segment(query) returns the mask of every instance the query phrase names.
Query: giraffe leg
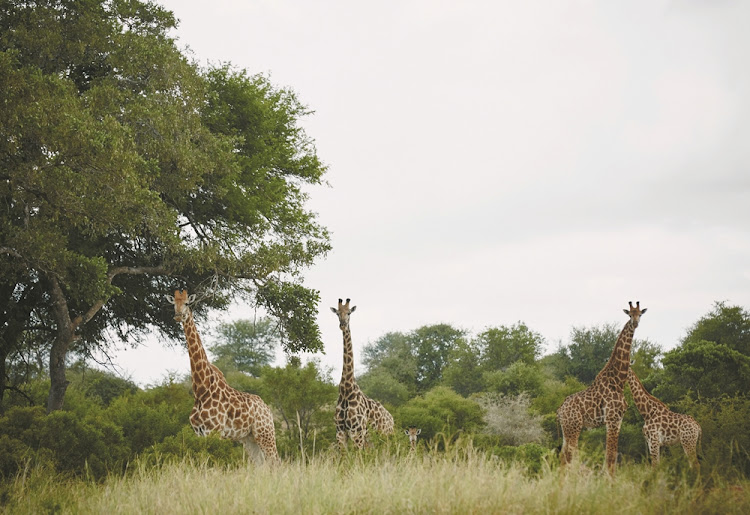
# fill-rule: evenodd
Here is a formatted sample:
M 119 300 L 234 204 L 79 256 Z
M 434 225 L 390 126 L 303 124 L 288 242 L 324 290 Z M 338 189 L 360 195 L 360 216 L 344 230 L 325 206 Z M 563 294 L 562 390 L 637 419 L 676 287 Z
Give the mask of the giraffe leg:
M 339 447 L 341 451 L 345 451 L 347 447 L 348 437 L 348 436 L 345 430 L 341 429 L 337 429 L 336 435 L 336 439 L 338 443 Z
M 275 437 L 275 431 L 271 431 L 270 429 L 259 429 L 256 433 L 256 446 L 259 448 L 261 455 L 260 463 L 266 462 L 273 465 L 279 464 L 280 460 L 276 446 Z
M 580 430 L 577 431 L 569 434 L 563 434 L 563 442 L 560 454 L 560 461 L 563 466 L 572 462 L 577 453 L 578 443 L 580 434 Z
M 364 448 L 367 443 L 366 433 L 361 431 L 351 435 L 352 440 L 353 440 L 356 447 L 360 450 Z
M 685 453 L 689 461 L 689 464 L 691 468 L 694 466 L 699 469 L 700 465 L 697 456 L 697 452 L 698 434 L 690 434 L 682 436 L 681 441 L 682 446 Z
M 611 419 L 607 421 L 606 426 L 606 466 L 609 473 L 614 476 L 617 458 L 619 433 L 621 422 L 621 417 L 616 419 Z
M 578 413 L 569 413 L 562 416 L 558 413 L 558 419 L 562 428 L 563 441 L 560 453 L 560 461 L 563 466 L 571 462 L 576 455 L 577 451 L 579 437 L 583 427 L 583 419 Z
M 656 467 L 658 465 L 660 458 L 660 445 L 659 438 L 658 434 L 648 434 L 646 437 L 650 454 L 652 467 Z

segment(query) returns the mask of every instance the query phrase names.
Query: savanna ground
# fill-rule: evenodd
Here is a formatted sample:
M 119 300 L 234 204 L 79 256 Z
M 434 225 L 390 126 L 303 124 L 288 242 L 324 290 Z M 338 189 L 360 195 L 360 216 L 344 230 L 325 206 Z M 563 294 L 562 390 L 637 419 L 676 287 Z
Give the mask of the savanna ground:
M 257 467 L 249 463 L 219 466 L 195 459 L 186 459 L 153 465 L 136 464 L 124 474 L 112 475 L 99 482 L 83 478 L 67 478 L 30 466 L 4 487 L 1 494 L 4 513 L 127 513 L 294 513 L 317 514 L 340 513 L 597 513 L 750 513 L 750 482 L 744 479 L 731 480 L 715 475 L 706 478 L 674 461 L 654 469 L 643 464 L 626 464 L 619 466 L 614 479 L 602 472 L 600 463 L 577 463 L 563 470 L 552 452 L 534 464 L 492 458 L 459 441 L 445 449 L 422 447 L 418 453 L 410 455 L 406 446 L 387 444 L 376 449 L 341 456 L 335 451 L 320 452 L 315 456 L 285 462 L 276 468 Z

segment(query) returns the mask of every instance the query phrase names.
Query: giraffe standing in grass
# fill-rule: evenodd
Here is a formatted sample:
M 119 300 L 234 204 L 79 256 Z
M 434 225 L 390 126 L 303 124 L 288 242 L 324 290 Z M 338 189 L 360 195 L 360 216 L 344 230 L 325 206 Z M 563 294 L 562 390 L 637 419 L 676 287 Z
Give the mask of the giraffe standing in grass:
M 606 465 L 610 474 L 614 474 L 616 462 L 619 432 L 623 417 L 627 409 L 627 404 L 623 391 L 630 367 L 630 353 L 634 331 L 638 327 L 641 315 L 648 309 L 641 310 L 637 301 L 635 308 L 630 301 L 629 308 L 624 310 L 629 318 L 618 337 L 611 355 L 607 363 L 588 388 L 567 397 L 557 411 L 557 417 L 562 429 L 563 442 L 560 454 L 561 465 L 565 465 L 570 462 L 577 451 L 578 441 L 582 429 L 606 425 Z
M 192 389 L 195 401 L 190 417 L 191 426 L 198 435 L 205 436 L 214 431 L 219 433 L 222 437 L 242 442 L 248 455 L 258 464 L 268 461 L 273 464 L 279 462 L 275 439 L 275 429 L 271 410 L 259 396 L 236 390 L 228 385 L 222 372 L 209 362 L 188 304 L 194 301 L 195 295 L 188 296 L 187 291 L 177 291 L 173 296 L 167 295 L 168 300 L 175 306 L 175 320 L 182 323 L 186 338 L 190 360 Z
M 339 298 L 337 308 L 330 308 L 338 317 L 343 336 L 344 353 L 342 374 L 339 386 L 339 394 L 335 412 L 336 436 L 339 445 L 342 450 L 346 449 L 348 439 L 351 438 L 358 449 L 362 449 L 367 442 L 368 423 L 373 425 L 375 429 L 384 434 L 389 435 L 394 433 L 394 424 L 393 417 L 382 404 L 365 396 L 356 382 L 354 375 L 354 363 L 351 332 L 349 324 L 351 313 L 355 312 L 356 306 L 349 307 L 350 299 L 346 299 L 345 305 Z
M 417 441 L 418 437 L 421 433 L 421 429 L 419 429 L 415 426 L 410 426 L 405 432 L 409 439 L 410 447 L 410 452 L 415 452 L 417 447 Z
M 701 427 L 691 416 L 673 412 L 662 402 L 648 392 L 638 378 L 631 367 L 628 372 L 628 382 L 634 401 L 639 412 L 644 418 L 643 433 L 647 443 L 653 467 L 659 463 L 661 446 L 681 445 L 690 462 L 690 466 L 699 467 L 696 450 L 697 445 L 701 435 Z

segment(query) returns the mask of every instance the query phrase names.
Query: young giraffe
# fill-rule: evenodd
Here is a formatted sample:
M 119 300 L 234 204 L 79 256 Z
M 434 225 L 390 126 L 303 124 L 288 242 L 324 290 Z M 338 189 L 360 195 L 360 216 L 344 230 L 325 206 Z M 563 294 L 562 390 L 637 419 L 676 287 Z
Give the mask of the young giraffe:
M 362 449 L 367 442 L 368 423 L 372 424 L 379 432 L 389 435 L 394 433 L 394 423 L 392 415 L 380 403 L 365 396 L 356 382 L 354 375 L 354 369 L 352 341 L 349 324 L 350 316 L 355 310 L 357 306 L 349 307 L 350 299 L 346 299 L 345 305 L 340 298 L 338 304 L 338 309 L 332 307 L 331 310 L 338 316 L 340 328 L 343 334 L 344 353 L 342 374 L 339 386 L 339 394 L 335 412 L 336 437 L 342 451 L 346 449 L 348 438 L 351 438 L 358 449 Z
M 557 411 L 557 417 L 562 429 L 563 442 L 560 454 L 561 464 L 565 465 L 571 461 L 577 450 L 579 436 L 583 428 L 590 428 L 606 425 L 606 464 L 610 474 L 614 474 L 616 461 L 619 432 L 622 420 L 627 407 L 623 391 L 630 367 L 630 353 L 634 331 L 638 327 L 640 318 L 648 309 L 641 310 L 637 301 L 635 308 L 629 301 L 629 309 L 623 310 L 629 317 L 617 340 L 612 353 L 607 363 L 588 388 L 567 397 Z
M 660 456 L 660 447 L 673 445 L 680 443 L 692 466 L 699 467 L 696 451 L 697 444 L 701 435 L 701 427 L 690 415 L 673 412 L 662 402 L 648 392 L 630 367 L 627 379 L 634 401 L 639 412 L 644 418 L 643 433 L 647 443 L 653 467 L 658 464 Z
M 403 432 L 409 437 L 410 447 L 410 452 L 414 452 L 416 451 L 418 435 L 421 434 L 421 429 L 416 428 L 416 426 L 409 426 L 409 428 Z
M 191 426 L 198 435 L 205 436 L 214 431 L 219 432 L 222 437 L 242 442 L 247 453 L 259 465 L 266 460 L 275 465 L 279 461 L 275 440 L 275 430 L 271 410 L 259 396 L 239 391 L 229 386 L 220 370 L 208 361 L 206 353 L 203 347 L 188 304 L 194 301 L 195 295 L 188 296 L 187 291 L 177 290 L 174 296 L 166 295 L 169 301 L 174 304 L 175 320 L 182 323 L 186 338 L 190 360 L 192 386 L 195 402 L 190 417 Z

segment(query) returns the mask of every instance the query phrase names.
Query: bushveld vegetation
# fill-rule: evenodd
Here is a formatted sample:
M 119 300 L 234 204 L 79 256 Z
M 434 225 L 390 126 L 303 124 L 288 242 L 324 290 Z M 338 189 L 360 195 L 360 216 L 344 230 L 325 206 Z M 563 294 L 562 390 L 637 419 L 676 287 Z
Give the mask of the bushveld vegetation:
M 567 395 L 583 388 L 593 369 L 603 365 L 616 337 L 616 327 L 573 329 L 569 343 L 550 355 L 538 356 L 542 338 L 521 323 L 471 336 L 444 325 L 423 327 L 408 334 L 388 333 L 365 348 L 367 370 L 359 378 L 368 396 L 396 391 L 386 403 L 400 429 L 414 424 L 422 429 L 416 455 L 410 455 L 403 431 L 389 438 L 372 433 L 373 449 L 341 456 L 334 444 L 333 410 L 337 392 L 333 379 L 315 360 L 304 363 L 293 356 L 283 368 L 270 366 L 271 354 L 251 350 L 269 346 L 264 320 L 255 334 L 244 321 L 218 331 L 219 341 L 209 348 L 210 356 L 219 357 L 231 385 L 262 396 L 275 411 L 278 448 L 284 462 L 278 470 L 256 469 L 246 462 L 241 445 L 215 437 L 199 438 L 186 422 L 193 402 L 187 377 L 168 377 L 160 384 L 141 389 L 130 381 L 77 362 L 67 370 L 71 380 L 63 409 L 48 413 L 44 406 L 49 382 L 42 367 L 32 371 L 32 356 L 13 362 L 11 368 L 24 366 L 27 380 L 6 393 L 0 418 L 0 505 L 11 512 L 66 511 L 79 512 L 200 511 L 222 499 L 227 510 L 294 511 L 304 504 L 307 512 L 441 512 L 523 511 L 600 512 L 601 498 L 619 499 L 627 511 L 645 513 L 669 511 L 708 512 L 747 509 L 750 467 L 750 401 L 728 374 L 737 353 L 746 356 L 750 315 L 740 307 L 719 303 L 691 327 L 681 344 L 665 354 L 648 341 L 635 341 L 636 366 L 648 389 L 664 392 L 671 409 L 691 414 L 703 427 L 700 472 L 691 468 L 679 447 L 667 449 L 657 470 L 648 465 L 640 415 L 632 404 L 620 431 L 618 476 L 612 481 L 603 472 L 604 428 L 582 433 L 580 463 L 564 473 L 557 468 L 560 434 L 553 413 Z M 714 384 L 724 385 L 725 390 L 710 389 L 711 397 L 688 387 L 676 396 L 682 377 L 676 365 L 707 377 L 719 370 Z M 427 383 L 417 364 L 431 362 L 423 353 L 444 349 Z M 446 373 L 464 368 L 471 369 L 476 381 L 470 387 L 464 374 Z M 159 498 L 160 487 L 170 492 L 168 498 Z M 442 337 L 447 339 L 438 346 L 428 343 Z M 706 353 L 696 353 L 695 338 Z M 741 366 L 734 374 L 743 379 Z

